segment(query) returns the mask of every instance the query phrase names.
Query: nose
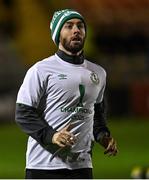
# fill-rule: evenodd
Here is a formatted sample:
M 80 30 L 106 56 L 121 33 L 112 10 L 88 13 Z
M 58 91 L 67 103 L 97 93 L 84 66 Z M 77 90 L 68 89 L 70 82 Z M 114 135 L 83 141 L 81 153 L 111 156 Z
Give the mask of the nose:
M 73 28 L 73 32 L 76 33 L 80 32 L 80 30 L 77 25 L 74 25 Z

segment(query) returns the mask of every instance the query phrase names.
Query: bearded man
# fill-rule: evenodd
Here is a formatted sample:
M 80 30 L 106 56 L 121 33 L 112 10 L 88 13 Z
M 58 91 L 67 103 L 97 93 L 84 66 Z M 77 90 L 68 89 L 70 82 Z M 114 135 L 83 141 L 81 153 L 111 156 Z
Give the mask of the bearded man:
M 26 179 L 92 179 L 92 160 L 91 155 L 93 142 L 95 141 L 101 144 L 105 149 L 105 154 L 116 155 L 117 151 L 116 141 L 112 138 L 106 122 L 104 96 L 104 92 L 106 84 L 106 72 L 102 67 L 85 59 L 83 52 L 84 43 L 86 38 L 87 27 L 83 16 L 77 11 L 69 9 L 65 9 L 54 13 L 50 26 L 52 38 L 55 43 L 58 47 L 58 51 L 53 55 L 38 62 L 31 67 L 27 72 L 23 82 L 19 90 L 16 103 L 16 121 L 23 131 L 29 135 L 26 157 Z

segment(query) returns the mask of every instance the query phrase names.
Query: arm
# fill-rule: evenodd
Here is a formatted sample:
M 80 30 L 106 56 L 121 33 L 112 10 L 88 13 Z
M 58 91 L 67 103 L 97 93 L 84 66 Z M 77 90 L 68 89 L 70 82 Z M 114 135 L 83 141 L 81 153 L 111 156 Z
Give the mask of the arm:
M 51 142 L 52 144 L 52 139 L 53 135 L 56 131 L 50 126 L 49 126 L 47 122 L 40 117 L 36 108 L 26 105 L 18 103 L 16 105 L 16 111 L 15 118 L 16 122 L 26 134 L 30 135 L 33 138 L 41 145 L 44 147 L 48 146 Z
M 70 146 L 74 144 L 75 138 L 68 130 L 68 127 L 63 128 L 62 130 L 58 132 L 55 130 L 50 126 L 48 124 L 45 120 L 40 117 L 36 108 L 26 105 L 17 103 L 16 106 L 16 111 L 15 118 L 16 122 L 25 133 L 29 135 L 34 139 L 43 147 L 51 152 L 54 152 L 50 150 L 56 150 L 54 149 L 58 146 L 57 145 L 61 147 Z M 66 138 L 66 142 L 62 142 L 65 140 Z M 54 147 L 53 149 L 51 148 Z
M 100 142 L 101 143 L 103 136 L 110 136 L 110 132 L 107 126 L 107 120 L 106 113 L 107 115 L 106 108 L 105 99 L 102 99 L 104 100 L 100 103 L 95 104 L 94 107 L 94 112 L 95 110 L 94 116 L 94 120 L 93 131 L 94 137 L 96 142 Z
M 94 121 L 93 132 L 95 140 L 105 148 L 105 152 L 103 153 L 111 155 L 116 155 L 117 151 L 117 148 L 116 141 L 111 137 L 110 132 L 107 126 L 106 117 L 106 104 L 104 98 L 103 101 L 101 103 L 95 104 L 94 109 L 95 107 Z
M 22 85 L 19 90 L 17 98 L 16 111 L 16 121 L 23 131 L 29 135 L 34 139 L 43 147 L 48 150 L 48 151 L 53 152 L 58 148 L 73 143 L 73 141 L 69 143 L 70 142 L 65 143 L 65 145 L 62 144 L 65 140 L 70 139 L 71 135 L 65 128 L 58 132 L 52 128 L 44 118 L 42 118 L 38 110 L 38 106 L 40 102 L 40 101 L 44 94 L 46 90 L 46 84 L 47 80 L 42 74 L 36 66 L 32 66 L 34 67 L 30 68 L 25 77 Z
M 48 146 L 51 141 L 52 137 L 55 132 L 55 130 L 51 127 L 48 124 L 44 119 L 42 119 L 38 112 L 38 107 L 40 100 L 44 93 L 46 88 L 46 80 L 36 66 L 33 66 L 28 70 L 24 79 L 23 83 L 20 88 L 17 96 L 16 111 L 15 118 L 17 123 L 25 133 L 26 133 L 35 139 L 39 144 L 45 148 Z

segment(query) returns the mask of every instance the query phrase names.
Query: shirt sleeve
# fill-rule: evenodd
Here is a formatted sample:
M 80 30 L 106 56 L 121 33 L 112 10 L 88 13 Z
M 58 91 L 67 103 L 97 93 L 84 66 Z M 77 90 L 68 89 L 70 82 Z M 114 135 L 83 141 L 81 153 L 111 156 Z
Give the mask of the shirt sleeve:
M 95 110 L 94 116 L 94 120 L 93 131 L 94 137 L 97 142 L 100 142 L 102 138 L 105 134 L 108 136 L 110 136 L 110 132 L 107 126 L 107 106 L 105 101 L 105 97 L 102 101 L 102 102 L 99 103 L 94 105 L 94 112 Z
M 39 144 L 45 148 L 52 143 L 52 138 L 56 130 L 55 130 L 50 126 L 48 124 L 45 120 L 41 118 L 39 114 L 37 109 L 33 107 L 26 105 L 17 103 L 16 105 L 16 109 L 15 118 L 16 122 L 19 126 L 25 133 L 29 135 L 36 140 Z
M 22 130 L 36 140 L 40 145 L 46 149 L 51 152 L 56 148 L 58 148 L 53 144 L 52 143 L 52 138 L 56 130 L 55 130 L 50 126 L 49 125 L 44 118 L 42 118 L 38 110 L 38 106 L 43 95 L 46 89 L 46 85 L 44 79 L 42 75 L 39 71 L 36 66 L 34 66 L 29 69 L 19 90 L 17 98 L 16 107 L 15 118 L 16 122 Z
M 95 140 L 95 141 L 99 142 L 102 141 L 103 136 L 105 135 L 110 136 L 110 132 L 107 126 L 107 104 L 104 93 L 105 92 L 106 82 L 106 73 L 104 69 L 103 72 L 101 76 L 101 82 L 100 80 L 101 86 L 102 87 L 98 95 L 96 102 L 94 106 L 94 119 L 93 132 Z
M 98 96 L 96 100 L 96 102 L 97 104 L 103 101 L 105 88 L 106 86 L 106 72 L 103 68 L 102 70 L 102 74 L 101 72 L 100 77 L 101 78 L 99 84 L 100 82 L 101 90 L 99 92 Z
M 20 103 L 37 108 L 39 104 L 41 98 L 45 90 L 45 83 L 44 79 L 42 75 L 39 71 L 35 65 L 29 69 L 19 90 L 17 98 L 17 103 Z

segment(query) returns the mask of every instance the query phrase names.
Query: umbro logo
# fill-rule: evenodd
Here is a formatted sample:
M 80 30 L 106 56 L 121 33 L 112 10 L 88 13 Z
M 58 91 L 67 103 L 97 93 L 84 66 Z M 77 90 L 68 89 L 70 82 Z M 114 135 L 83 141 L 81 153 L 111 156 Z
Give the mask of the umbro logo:
M 67 79 L 67 75 L 63 74 L 59 74 L 58 76 L 60 80 Z

